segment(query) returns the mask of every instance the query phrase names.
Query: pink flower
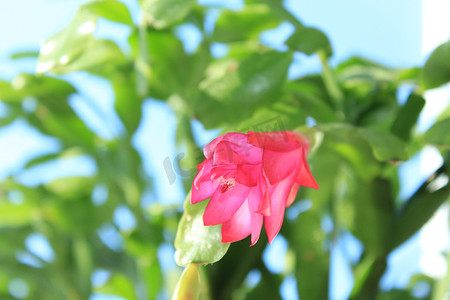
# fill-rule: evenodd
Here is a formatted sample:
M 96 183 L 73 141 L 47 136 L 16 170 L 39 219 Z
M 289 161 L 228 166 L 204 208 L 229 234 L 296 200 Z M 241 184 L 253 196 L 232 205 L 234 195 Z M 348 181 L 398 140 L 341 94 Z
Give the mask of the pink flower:
M 310 172 L 306 159 L 309 148 L 308 140 L 299 134 L 287 131 L 285 132 L 272 132 L 228 133 L 218 137 L 209 143 L 204 149 L 205 160 L 196 167 L 200 170 L 194 179 L 191 195 L 191 205 L 210 198 L 203 216 L 203 222 L 205 226 L 222 224 L 222 242 L 234 242 L 251 235 L 251 245 L 255 244 L 259 238 L 263 222 L 270 244 L 281 229 L 285 208 L 291 205 L 295 198 L 300 185 L 318 189 L 318 185 Z

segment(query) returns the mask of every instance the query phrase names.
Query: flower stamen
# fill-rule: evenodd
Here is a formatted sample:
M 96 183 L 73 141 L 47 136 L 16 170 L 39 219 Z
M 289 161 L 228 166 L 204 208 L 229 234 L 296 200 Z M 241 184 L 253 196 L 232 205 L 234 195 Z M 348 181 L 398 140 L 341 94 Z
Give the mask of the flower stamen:
M 218 178 L 219 184 L 220 182 L 219 186 L 220 192 L 223 193 L 233 188 L 236 182 L 235 178 L 228 178 L 226 179 L 222 176 L 221 176 Z

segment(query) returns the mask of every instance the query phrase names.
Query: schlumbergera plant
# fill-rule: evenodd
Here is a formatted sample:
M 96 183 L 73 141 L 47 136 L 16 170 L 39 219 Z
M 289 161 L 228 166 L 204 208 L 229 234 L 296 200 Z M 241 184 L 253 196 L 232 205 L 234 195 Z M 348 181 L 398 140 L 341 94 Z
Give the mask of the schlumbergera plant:
M 391 68 L 361 57 L 351 57 L 330 65 L 333 49 L 325 32 L 302 23 L 278 0 L 248 0 L 236 10 L 189 0 L 140 0 L 138 5 L 131 5 L 131 1 L 101 0 L 84 2 L 64 29 L 44 41 L 40 49 L 13 54 L 10 59 L 34 63 L 37 73 L 22 73 L 9 80 L 0 80 L 0 98 L 4 108 L 0 124 L 6 131 L 11 123 L 23 123 L 55 146 L 52 151 L 37 154 L 0 182 L 0 298 L 85 300 L 95 295 L 113 295 L 132 300 L 157 299 L 282 299 L 280 289 L 287 282 L 297 281 L 292 295 L 303 300 L 335 299 L 330 293 L 330 257 L 350 241 L 360 252 L 341 259 L 346 266 L 351 300 L 446 299 L 450 273 L 439 279 L 417 272 L 406 285 L 390 290 L 379 288 L 381 279 L 387 272 L 388 257 L 419 231 L 440 207 L 448 209 L 450 128 L 449 109 L 444 110 L 430 129 L 419 134 L 415 128 L 425 102 L 424 93 L 448 84 L 450 77 L 450 41 L 434 49 L 423 66 Z M 151 170 L 143 168 L 151 149 L 161 149 L 159 141 L 149 141 L 150 133 L 168 125 L 148 129 L 144 107 L 155 107 L 147 104 L 162 103 L 174 113 L 176 151 L 185 155 L 165 159 Z M 409 195 L 400 195 L 399 168 L 426 147 L 442 155 L 442 164 Z M 154 174 L 157 168 L 166 169 L 171 189 L 183 188 L 186 197 L 183 209 L 176 198 L 169 204 L 159 199 L 170 192 L 160 188 Z M 288 72 L 298 56 L 313 58 L 322 66 L 319 72 L 289 79 Z M 266 45 L 260 35 L 283 24 L 292 26 L 294 32 L 280 45 Z M 88 160 L 92 171 L 81 175 L 60 175 L 60 164 L 74 159 Z M 222 132 L 205 146 L 198 141 L 191 122 Z M 105 102 L 88 93 L 93 86 L 113 96 L 113 108 L 104 113 Z M 276 252 L 278 271 L 270 267 L 270 254 L 277 239 L 284 242 L 286 250 Z M 53 176 L 42 176 L 34 186 L 20 176 L 44 170 Z M 44 256 L 32 246 L 36 239 L 49 247 L 51 255 Z M 426 285 L 425 292 L 417 296 L 417 288 Z M 198 36 L 198 44 L 188 37 Z M 123 214 L 129 222 L 124 225 Z

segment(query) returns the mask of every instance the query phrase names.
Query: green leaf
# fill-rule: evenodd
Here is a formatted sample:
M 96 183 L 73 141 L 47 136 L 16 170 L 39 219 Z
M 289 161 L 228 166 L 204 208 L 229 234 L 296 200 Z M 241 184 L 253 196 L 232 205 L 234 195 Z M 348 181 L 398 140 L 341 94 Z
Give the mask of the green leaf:
M 373 150 L 367 141 L 358 131 L 355 127 L 344 124 L 335 123 L 333 124 L 319 125 L 318 130 L 324 132 L 323 146 L 331 150 L 338 154 L 341 158 L 341 162 L 347 164 L 362 178 L 369 180 L 371 179 L 379 173 L 379 165 L 373 154 Z
M 45 186 L 48 190 L 62 198 L 77 198 L 83 193 L 89 194 L 95 184 L 93 178 L 89 177 L 84 177 L 78 176 L 80 177 L 71 177 L 59 178 L 46 184 Z
M 264 30 L 274 28 L 281 23 L 281 19 L 271 11 L 267 5 L 259 4 L 254 4 L 252 5 L 247 5 L 241 10 L 237 12 L 227 10 L 222 13 L 217 21 L 212 37 L 212 40 L 223 43 L 228 43 L 240 41 L 247 41 L 253 39 L 257 39 L 260 33 Z
M 125 58 L 117 45 L 111 41 L 107 40 L 96 39 L 93 34 L 96 27 L 96 23 L 98 16 L 86 10 L 80 9 L 70 24 L 60 32 L 47 40 L 41 48 L 37 66 L 37 73 L 51 72 L 55 74 L 63 74 L 74 71 L 83 70 L 88 70 L 92 68 L 99 67 L 105 68 L 112 64 L 116 64 Z
M 126 5 L 121 2 L 114 0 L 98 0 L 92 1 L 87 3 L 80 8 L 87 11 L 88 11 L 100 17 L 102 17 L 111 21 L 125 24 L 129 25 L 133 25 L 132 19 L 130 14 Z
M 276 100 L 280 95 L 279 91 L 285 82 L 289 66 L 292 59 L 292 54 L 287 52 L 283 53 L 272 51 L 260 54 L 255 54 L 248 58 L 240 62 L 236 61 L 220 61 L 218 64 L 212 65 L 208 72 L 209 76 L 200 85 L 200 93 L 194 104 L 194 114 L 204 123 L 205 127 L 211 127 L 225 125 L 232 126 L 250 116 L 254 110 Z
M 149 24 L 158 29 L 162 29 L 171 25 L 179 21 L 185 17 L 192 9 L 196 2 L 195 0 L 140 0 L 141 5 L 144 16 L 147 20 Z
M 287 87 L 292 93 L 292 97 L 295 99 L 299 110 L 312 117 L 318 122 L 325 123 L 337 122 L 338 120 L 335 112 L 330 104 L 329 98 L 322 80 L 318 77 L 314 76 L 309 76 L 294 81 L 288 82 Z
M 442 44 L 435 49 L 430 56 L 426 62 L 422 70 L 421 82 L 424 89 L 430 89 L 435 88 L 450 81 L 450 41 Z
M 450 135 L 448 134 L 450 126 L 450 118 L 447 118 L 442 120 L 435 123 L 425 134 L 423 138 L 425 142 L 431 144 L 444 148 L 450 148 Z
M 8 227 L 24 225 L 30 223 L 32 219 L 33 211 L 33 207 L 25 203 L 18 205 L 13 204 L 5 200 L 0 199 L 0 227 Z
M 321 227 L 320 215 L 316 211 L 309 210 L 299 215 L 289 235 L 292 246 L 296 254 L 296 269 L 297 286 L 300 298 L 305 299 L 327 299 L 328 295 L 329 255 L 324 248 L 324 244 L 326 236 Z
M 362 57 L 354 56 L 338 65 L 336 69 L 336 74 L 339 80 L 343 82 L 347 86 L 356 88 L 360 85 L 364 83 L 371 83 L 371 84 L 383 82 L 390 82 L 395 80 L 398 75 L 396 71 L 388 68 L 376 62 L 367 59 Z M 366 96 L 367 92 L 366 90 L 365 94 Z
M 400 160 L 404 161 L 408 159 L 406 148 L 406 144 L 401 140 L 395 136 L 388 132 L 381 131 L 367 128 L 359 130 L 360 134 L 366 139 L 372 148 L 375 158 L 381 161 L 396 161 Z
M 220 225 L 212 226 L 203 226 L 203 214 L 209 201 L 204 201 L 194 204 L 190 204 L 190 191 L 184 203 L 184 213 L 178 226 L 177 234 L 175 240 L 175 249 L 176 247 L 175 259 L 178 265 L 182 266 L 186 266 L 191 263 L 204 264 L 214 263 L 222 258 L 228 250 L 230 244 L 221 242 L 222 237 Z
M 391 128 L 391 132 L 398 137 L 405 141 L 408 141 L 410 137 L 412 127 L 414 126 L 418 119 L 420 113 L 425 105 L 425 101 L 422 96 L 415 94 L 411 94 L 408 98 L 406 104 L 402 106 L 397 114 L 396 118 L 393 123 Z
M 115 99 L 114 106 L 127 131 L 130 136 L 136 131 L 141 121 L 142 109 L 142 97 L 137 94 L 135 74 L 134 70 L 131 69 L 126 71 L 124 70 L 120 73 L 115 74 L 111 79 L 115 94 Z
M 16 52 L 10 55 L 10 58 L 14 60 L 16 60 L 26 58 L 37 58 L 39 54 L 39 51 L 31 50 L 27 51 L 24 51 Z
M 364 244 L 366 251 L 372 253 L 376 257 L 382 256 L 390 249 L 392 234 L 392 229 L 394 225 L 394 198 L 390 181 L 384 179 L 378 178 L 371 181 L 360 181 L 354 182 L 354 178 L 347 175 L 344 182 L 340 183 L 347 186 L 348 192 L 345 196 L 345 201 L 340 208 L 340 215 L 353 235 L 357 238 Z
M 115 295 L 131 300 L 137 299 L 135 292 L 135 288 L 132 282 L 126 277 L 120 273 L 115 273 L 108 281 L 106 284 L 96 289 L 96 292 L 101 293 Z
M 433 181 L 429 181 L 425 186 L 419 189 L 407 202 L 399 218 L 397 226 L 393 236 L 393 248 L 394 248 L 400 245 L 408 239 L 414 234 L 432 217 L 435 212 L 443 203 L 449 199 L 450 193 L 450 185 L 447 185 L 437 191 L 429 192 L 426 187 Z
M 332 55 L 332 48 L 329 40 L 327 36 L 321 31 L 315 28 L 311 27 L 302 27 L 297 29 L 289 38 L 285 43 L 293 50 L 302 52 L 308 55 L 314 54 L 320 50 L 324 50 L 327 55 L 330 56 Z

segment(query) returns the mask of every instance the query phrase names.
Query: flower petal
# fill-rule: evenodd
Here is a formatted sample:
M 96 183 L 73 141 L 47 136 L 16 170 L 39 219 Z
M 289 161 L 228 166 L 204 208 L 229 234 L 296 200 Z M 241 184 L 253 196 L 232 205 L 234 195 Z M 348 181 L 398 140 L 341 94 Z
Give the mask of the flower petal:
M 236 173 L 236 165 L 220 165 L 218 166 L 213 166 L 211 170 L 210 176 L 211 180 L 214 180 L 219 178 L 222 177 L 225 179 L 232 178 L 234 178 Z
M 253 246 L 259 239 L 263 222 L 263 217 L 260 213 L 256 212 L 260 204 L 262 195 L 262 191 L 259 187 L 255 187 L 251 189 L 251 190 L 247 198 L 248 200 L 250 212 L 251 220 L 251 246 Z M 270 207 L 270 202 L 269 205 Z
M 222 238 L 222 243 L 228 243 L 233 242 L 241 240 L 250 235 L 251 231 L 251 217 L 249 208 L 248 201 L 244 201 L 242 205 L 238 210 L 232 217 L 232 218 L 222 224 L 222 230 L 221 228 Z
M 261 167 L 258 165 L 242 164 L 237 166 L 236 171 L 236 181 L 240 183 L 249 187 L 252 187 L 257 185 L 261 174 Z
M 297 149 L 301 147 L 308 147 L 307 140 L 299 134 L 295 132 L 290 131 L 268 132 L 254 132 L 248 131 L 248 142 L 256 147 L 262 148 L 266 150 L 281 152 L 288 152 Z
M 299 184 L 295 183 L 294 184 L 292 187 L 287 200 L 286 203 L 286 207 L 289 207 L 294 201 L 296 197 L 298 190 L 300 186 Z
M 200 185 L 200 182 L 206 181 L 210 181 L 210 174 L 212 167 L 211 160 L 205 159 L 201 164 L 197 165 L 197 167 L 199 170 L 199 171 L 194 178 L 193 184 L 193 188 L 197 188 L 198 189 Z
M 213 165 L 226 164 L 257 164 L 261 163 L 262 157 L 262 149 L 253 146 L 248 144 L 245 139 L 242 144 L 238 144 L 228 141 L 222 141 L 216 145 L 213 155 Z
M 217 188 L 219 184 L 217 181 L 212 182 L 210 181 L 204 181 L 199 183 L 199 187 L 198 188 L 194 187 L 192 188 L 191 193 L 190 203 L 193 204 L 197 203 L 211 197 Z
M 205 226 L 213 225 L 217 225 L 227 221 L 231 218 L 242 205 L 242 204 L 246 199 L 251 189 L 247 187 L 238 183 L 236 183 L 232 188 L 227 190 L 223 192 L 220 186 L 216 190 L 212 196 L 205 210 L 203 217 L 203 221 Z
M 261 214 L 257 213 L 251 213 L 251 246 L 255 245 L 258 240 L 260 236 L 262 226 L 263 222 L 263 217 Z
M 269 245 L 278 233 L 282 225 L 287 200 L 292 187 L 296 177 L 292 175 L 287 178 L 274 186 L 269 187 L 271 199 L 271 212 L 270 216 L 265 216 L 264 221 L 265 229 L 268 237 Z
M 302 152 L 300 148 L 296 150 L 282 153 L 268 150 L 264 150 L 263 157 L 263 164 L 264 172 L 269 181 L 271 185 L 273 185 L 283 180 L 287 177 L 293 172 L 298 173 L 298 171 L 294 171 L 301 166 Z
M 242 140 L 243 141 L 245 142 L 247 138 L 247 135 L 242 133 L 235 133 L 231 132 L 220 136 L 214 139 L 209 143 L 205 146 L 203 151 L 206 158 L 211 158 L 217 145 L 218 144 L 223 140 L 232 142 L 238 144 L 243 144 Z
M 306 150 L 303 150 L 302 157 L 302 167 L 300 171 L 296 180 L 296 182 L 302 186 L 309 187 L 316 189 L 320 189 L 316 181 L 310 171 L 308 163 L 306 159 Z

